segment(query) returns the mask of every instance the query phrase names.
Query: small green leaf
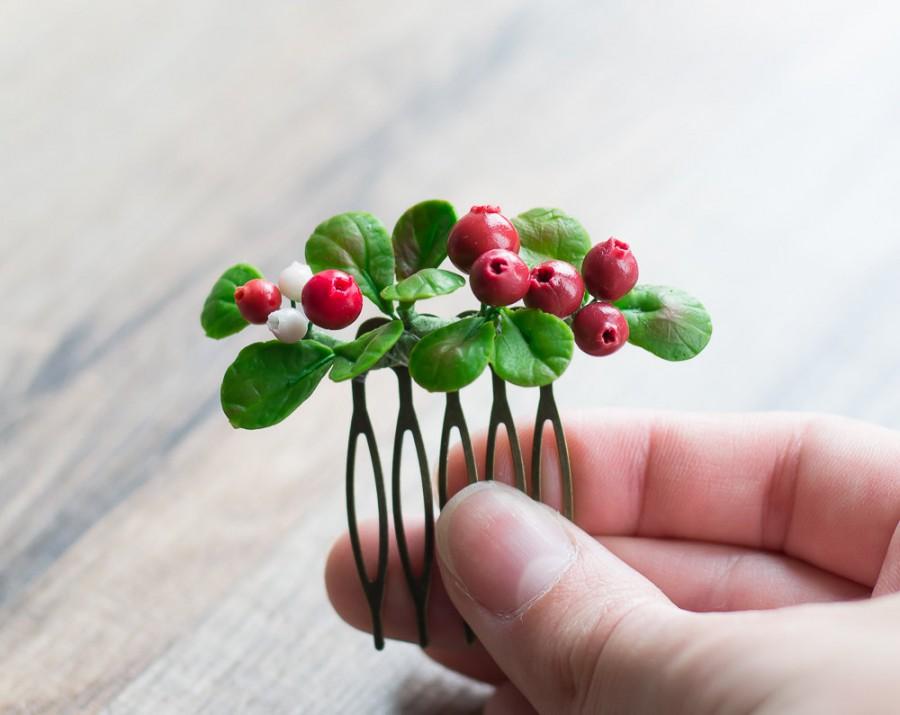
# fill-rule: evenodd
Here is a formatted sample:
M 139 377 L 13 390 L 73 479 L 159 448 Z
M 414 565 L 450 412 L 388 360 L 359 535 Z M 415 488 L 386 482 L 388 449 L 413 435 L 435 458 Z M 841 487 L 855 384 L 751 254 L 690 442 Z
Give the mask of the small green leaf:
M 584 257 L 591 247 L 591 241 L 587 232 L 579 222 L 558 209 L 550 208 L 534 208 L 515 217 L 512 221 L 518 232 L 521 245 L 520 254 L 530 268 L 551 259 L 563 260 L 580 269 Z
M 394 282 L 394 260 L 391 242 L 386 230 L 377 218 L 366 212 L 349 212 L 334 216 L 320 224 L 307 241 L 305 251 L 306 261 L 315 272 L 330 269 L 339 269 L 353 276 L 363 293 L 383 312 L 389 315 L 393 313 L 391 303 L 381 298 L 381 291 Z
M 495 329 L 493 324 L 481 317 L 471 317 L 454 322 L 427 335 L 415 345 L 410 354 L 409 365 L 410 374 L 419 385 L 431 392 L 446 392 L 458 390 L 474 381 L 483 371 L 487 365 L 492 351 Z
M 335 348 L 335 358 L 330 377 L 333 381 L 338 382 L 354 378 L 372 368 L 394 345 L 403 333 L 403 323 L 399 320 L 394 320 L 362 335 L 352 342 L 343 344 Z
M 240 286 L 253 279 L 263 277 L 261 273 L 253 266 L 246 264 L 237 264 L 226 270 L 213 286 L 204 303 L 201 315 L 201 325 L 209 338 L 220 339 L 237 333 L 249 324 L 240 313 L 234 301 L 234 291 Z
M 309 397 L 328 370 L 334 357 L 330 348 L 311 340 L 304 340 L 293 345 L 274 341 L 251 344 L 242 350 L 224 375 L 220 394 L 223 410 L 235 428 L 256 429 L 271 426 L 284 419 Z
M 448 294 L 465 285 L 465 279 L 460 275 L 444 270 L 433 268 L 425 268 L 400 281 L 384 289 L 380 296 L 386 300 L 410 302 Z
M 712 325 L 710 317 L 703 305 L 695 298 L 680 290 L 663 286 L 638 285 L 631 292 L 614 303 L 625 315 L 629 326 L 629 342 L 643 348 L 665 360 L 680 361 L 693 358 L 705 348 L 712 334 Z
M 419 203 L 406 210 L 396 223 L 392 236 L 397 278 L 401 280 L 408 277 L 424 268 L 437 268 L 447 256 L 447 239 L 450 231 L 457 219 L 455 210 L 449 202 L 438 200 L 427 200 Z
M 308 340 L 313 340 L 326 346 L 333 350 L 338 346 L 342 344 L 342 341 L 334 337 L 330 334 L 310 323 L 305 339 Z
M 504 380 L 523 387 L 543 386 L 556 380 L 566 369 L 572 357 L 574 346 L 574 337 L 568 325 L 557 317 L 539 310 L 529 309 L 511 311 L 503 308 L 498 315 L 494 352 L 491 362 L 498 375 Z
M 448 325 L 453 322 L 435 315 L 424 313 L 414 313 L 409 317 L 408 324 L 408 330 L 419 338 Z

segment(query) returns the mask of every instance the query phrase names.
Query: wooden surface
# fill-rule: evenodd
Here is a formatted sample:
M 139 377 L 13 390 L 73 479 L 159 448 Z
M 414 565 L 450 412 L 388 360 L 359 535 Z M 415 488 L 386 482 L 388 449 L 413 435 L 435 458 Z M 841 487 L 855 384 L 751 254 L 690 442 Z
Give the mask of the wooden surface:
M 669 366 L 633 348 L 601 363 L 578 356 L 557 390 L 563 408 L 611 405 L 709 410 L 822 409 L 900 427 L 900 279 L 900 11 L 896 3 L 520 3 L 382 3 L 5 2 L 0 10 L 0 275 L 4 298 L 0 363 L 0 713 L 167 713 L 472 712 L 486 691 L 427 662 L 413 646 L 393 643 L 376 655 L 367 637 L 344 626 L 328 607 L 321 576 L 328 545 L 343 530 L 343 456 L 350 401 L 347 385 L 326 384 L 302 410 L 273 430 L 232 431 L 218 409 L 218 383 L 240 346 L 263 336 L 250 331 L 222 344 L 203 339 L 197 319 L 203 296 L 224 266 L 250 260 L 271 275 L 302 254 L 303 241 L 318 221 L 342 210 L 370 210 L 390 224 L 406 206 L 425 197 L 447 197 L 460 208 L 490 200 L 515 213 L 538 204 L 559 205 L 582 220 L 597 241 L 613 233 L 633 242 L 646 281 L 682 286 L 706 301 L 717 329 L 707 353 L 693 363 Z M 435 455 L 439 402 L 417 396 L 431 455 Z M 377 427 L 384 445 L 391 439 L 391 385 L 386 375 L 372 384 L 387 406 Z M 464 398 L 474 427 L 485 423 L 483 379 Z M 513 408 L 526 416 L 535 404 L 532 392 L 513 390 Z

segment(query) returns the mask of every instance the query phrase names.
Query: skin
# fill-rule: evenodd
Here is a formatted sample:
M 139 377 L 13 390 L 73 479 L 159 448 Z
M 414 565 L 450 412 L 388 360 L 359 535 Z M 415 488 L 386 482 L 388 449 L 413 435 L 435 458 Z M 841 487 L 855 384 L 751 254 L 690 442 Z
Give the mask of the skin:
M 834 417 L 794 415 L 715 415 L 606 411 L 569 417 L 566 430 L 572 459 L 577 526 L 500 483 L 465 486 L 464 462 L 457 451 L 450 461 L 451 490 L 456 494 L 437 520 L 437 564 L 429 611 L 432 644 L 426 653 L 447 667 L 498 686 L 485 713 L 797 713 L 895 713 L 900 695 L 900 435 L 886 429 Z M 349 624 L 367 630 L 369 619 L 346 535 L 332 547 L 325 579 L 334 608 Z M 384 610 L 387 636 L 414 642 L 416 630 L 396 548 L 392 545 Z M 546 502 L 560 505 L 556 456 L 551 448 L 542 455 Z M 376 530 L 372 524 L 363 529 L 363 547 L 371 564 L 376 552 Z M 512 471 L 505 449 L 498 452 L 497 479 L 510 484 Z M 459 613 L 479 635 L 477 644 L 465 646 Z M 422 526 L 407 530 L 412 554 L 421 552 Z M 522 428 L 523 445 L 531 444 L 527 427 Z M 483 465 L 484 439 L 477 444 Z

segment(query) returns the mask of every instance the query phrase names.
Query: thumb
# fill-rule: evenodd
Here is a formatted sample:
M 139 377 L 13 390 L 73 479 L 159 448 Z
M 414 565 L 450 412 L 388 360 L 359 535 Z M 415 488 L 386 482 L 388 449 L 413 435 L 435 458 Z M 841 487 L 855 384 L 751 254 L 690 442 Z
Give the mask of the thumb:
M 691 616 L 680 611 L 651 583 L 555 511 L 516 490 L 495 482 L 480 482 L 461 491 L 449 503 L 437 522 L 437 545 L 443 579 L 451 599 L 494 659 L 532 704 L 542 712 L 671 712 L 681 709 L 685 688 L 667 666 L 688 642 Z

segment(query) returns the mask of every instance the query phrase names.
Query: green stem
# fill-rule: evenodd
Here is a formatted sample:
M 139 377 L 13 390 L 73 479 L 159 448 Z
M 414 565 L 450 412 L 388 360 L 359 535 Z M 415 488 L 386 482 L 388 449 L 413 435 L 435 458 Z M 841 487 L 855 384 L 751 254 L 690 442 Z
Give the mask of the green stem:
M 403 321 L 404 327 L 408 330 L 414 317 L 416 314 L 414 307 L 414 302 L 400 302 L 398 305 L 398 317 Z
M 311 323 L 310 322 L 307 333 L 304 339 L 313 340 L 333 349 L 342 343 L 328 334 L 320 330 Z

